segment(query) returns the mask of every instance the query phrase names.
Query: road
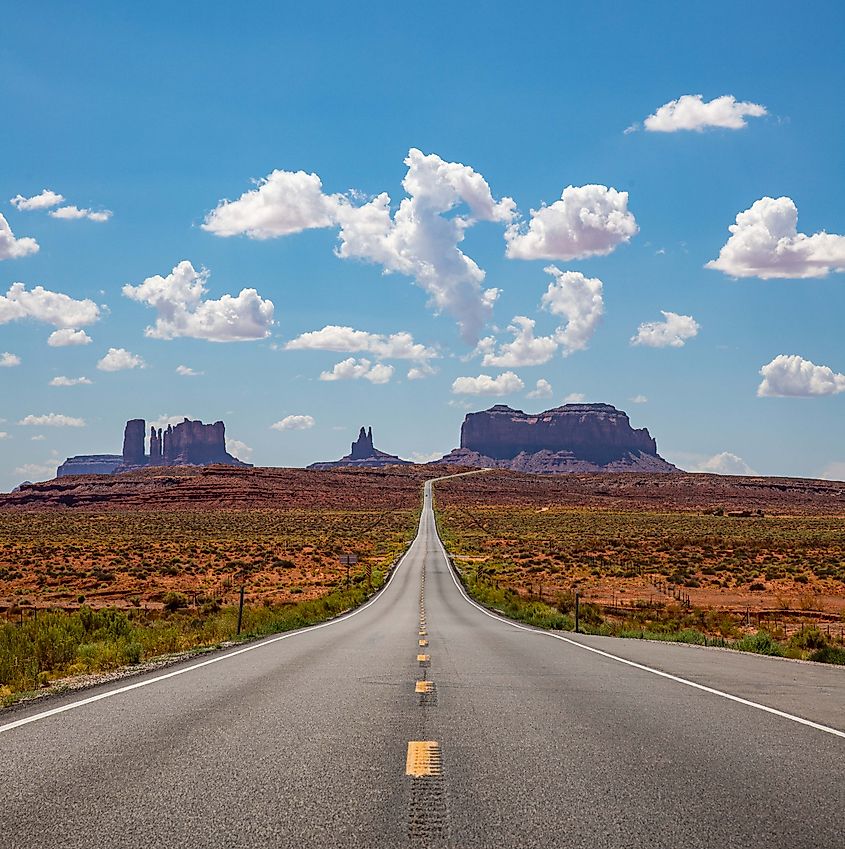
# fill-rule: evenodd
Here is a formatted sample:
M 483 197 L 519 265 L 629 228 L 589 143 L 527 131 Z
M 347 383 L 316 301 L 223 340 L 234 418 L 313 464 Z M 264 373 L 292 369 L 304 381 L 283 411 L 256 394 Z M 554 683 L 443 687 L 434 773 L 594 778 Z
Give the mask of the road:
M 281 635 L 211 658 L 0 716 L 0 846 L 5 847 L 462 847 L 743 847 L 837 849 L 845 844 L 845 670 L 695 647 L 543 633 L 502 621 L 467 601 L 450 571 L 437 536 L 427 487 L 418 535 L 384 591 L 355 613 L 313 629 Z

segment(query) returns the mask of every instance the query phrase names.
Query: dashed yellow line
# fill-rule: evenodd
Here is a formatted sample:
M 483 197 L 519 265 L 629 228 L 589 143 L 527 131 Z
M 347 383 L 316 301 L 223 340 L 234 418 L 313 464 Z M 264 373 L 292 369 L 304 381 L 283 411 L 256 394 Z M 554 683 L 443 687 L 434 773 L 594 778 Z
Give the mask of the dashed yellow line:
M 429 644 L 427 639 L 419 639 L 418 643 L 419 647 L 425 647 Z
M 431 693 L 433 690 L 433 682 L 429 681 L 417 681 L 415 685 L 415 692 L 420 694 Z
M 440 745 L 437 741 L 409 741 L 406 760 L 406 775 L 414 777 L 437 776 L 442 774 L 442 763 Z
M 417 657 L 418 662 L 422 665 L 430 662 L 430 655 L 426 654 L 418 654 Z

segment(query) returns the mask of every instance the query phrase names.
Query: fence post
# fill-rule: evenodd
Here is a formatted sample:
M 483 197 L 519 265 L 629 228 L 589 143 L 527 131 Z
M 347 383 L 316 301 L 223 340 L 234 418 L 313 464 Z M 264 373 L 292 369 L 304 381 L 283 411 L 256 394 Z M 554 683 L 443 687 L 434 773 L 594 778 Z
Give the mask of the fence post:
M 239 608 L 237 626 L 237 635 L 240 635 L 242 628 L 243 611 L 244 603 L 244 585 L 242 584 L 239 595 Z
M 577 590 L 575 596 L 575 632 L 579 633 L 580 607 L 580 594 Z

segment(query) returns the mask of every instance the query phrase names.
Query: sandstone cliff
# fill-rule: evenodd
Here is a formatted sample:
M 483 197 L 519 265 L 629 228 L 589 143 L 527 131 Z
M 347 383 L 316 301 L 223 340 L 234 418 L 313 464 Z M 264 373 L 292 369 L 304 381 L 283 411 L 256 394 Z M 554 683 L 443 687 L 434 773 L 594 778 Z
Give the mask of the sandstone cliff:
M 633 429 L 626 413 L 608 404 L 568 404 L 532 416 L 504 405 L 496 405 L 488 410 L 467 415 L 461 429 L 461 446 L 437 462 L 446 464 L 509 469 L 537 473 L 552 473 L 606 471 L 631 471 L 670 472 L 678 470 L 658 455 L 656 442 L 645 428 Z

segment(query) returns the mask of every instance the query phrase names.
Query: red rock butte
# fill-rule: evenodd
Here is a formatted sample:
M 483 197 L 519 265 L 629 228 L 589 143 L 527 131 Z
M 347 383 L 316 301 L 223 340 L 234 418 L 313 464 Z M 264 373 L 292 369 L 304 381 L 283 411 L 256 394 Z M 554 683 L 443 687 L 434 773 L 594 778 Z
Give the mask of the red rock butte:
M 461 446 L 437 462 L 455 465 L 503 468 L 526 472 L 549 473 L 603 471 L 676 472 L 677 468 L 658 455 L 656 442 L 645 428 L 637 429 L 632 428 L 627 414 L 611 405 L 597 404 L 568 404 L 533 415 L 502 405 L 496 405 L 485 411 L 467 414 L 461 430 Z

